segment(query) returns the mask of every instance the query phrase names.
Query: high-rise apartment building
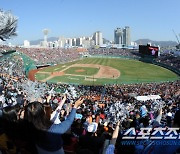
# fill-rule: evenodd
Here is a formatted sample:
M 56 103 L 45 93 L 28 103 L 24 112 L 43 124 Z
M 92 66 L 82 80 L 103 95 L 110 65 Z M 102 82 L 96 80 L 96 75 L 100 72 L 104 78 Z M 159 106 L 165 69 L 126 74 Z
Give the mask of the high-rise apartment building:
M 119 44 L 127 46 L 131 44 L 130 27 L 126 26 L 125 28 L 118 28 L 114 30 L 114 42 L 115 44 Z
M 93 40 L 95 41 L 95 45 L 102 45 L 103 43 L 102 32 L 98 31 L 96 32 L 95 32 L 93 36 Z
M 59 37 L 58 44 L 58 45 L 60 48 L 64 48 L 64 47 L 66 43 L 66 39 L 62 36 L 63 37 Z
M 126 47 L 127 46 L 131 44 L 130 31 L 130 27 L 126 26 L 123 30 L 123 43 Z
M 114 43 L 117 44 L 123 44 L 123 32 L 121 28 L 118 28 L 114 30 Z
M 73 38 L 72 41 L 72 46 L 76 46 L 76 38 Z
M 85 37 L 87 38 L 83 39 L 82 46 L 85 48 L 90 48 L 91 47 L 91 43 L 92 39 L 89 37 Z
M 67 44 L 71 47 L 72 47 L 73 41 L 73 39 L 72 38 L 68 38 L 67 40 Z
M 24 47 L 30 47 L 30 42 L 28 40 L 24 40 Z
M 80 37 L 76 39 L 76 46 L 82 46 L 83 39 L 84 38 Z

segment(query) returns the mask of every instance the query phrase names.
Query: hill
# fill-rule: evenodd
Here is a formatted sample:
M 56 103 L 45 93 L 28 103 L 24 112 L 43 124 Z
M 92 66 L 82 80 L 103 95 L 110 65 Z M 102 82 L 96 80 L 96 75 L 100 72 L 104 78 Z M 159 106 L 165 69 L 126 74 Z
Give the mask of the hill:
M 39 40 L 34 40 L 30 41 L 31 46 L 32 45 L 36 45 L 40 44 L 41 41 L 43 41 L 43 39 L 37 39 Z M 58 40 L 58 37 L 50 37 L 46 40 L 51 41 L 53 41 L 51 42 Z
M 169 47 L 169 46 L 173 47 L 177 45 L 177 42 L 173 41 L 155 41 L 148 39 L 140 39 L 135 41 L 139 46 L 139 44 L 146 45 L 147 43 L 151 43 L 151 45 L 155 45 L 155 46 L 159 45 L 161 47 Z

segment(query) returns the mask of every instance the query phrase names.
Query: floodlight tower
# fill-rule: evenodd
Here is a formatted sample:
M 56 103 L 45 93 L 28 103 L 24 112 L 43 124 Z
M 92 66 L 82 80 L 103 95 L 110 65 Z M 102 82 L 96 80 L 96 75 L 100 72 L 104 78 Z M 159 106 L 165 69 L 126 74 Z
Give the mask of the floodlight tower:
M 49 32 L 49 30 L 47 29 L 43 29 L 44 38 L 44 42 L 47 42 L 47 36 Z

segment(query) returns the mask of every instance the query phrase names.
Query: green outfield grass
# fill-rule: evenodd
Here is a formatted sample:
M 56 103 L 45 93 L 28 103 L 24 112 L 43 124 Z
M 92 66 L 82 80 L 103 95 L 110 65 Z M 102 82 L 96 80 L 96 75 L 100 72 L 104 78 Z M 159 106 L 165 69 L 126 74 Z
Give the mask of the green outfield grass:
M 84 59 L 69 63 L 65 64 L 62 64 L 51 67 L 46 68 L 40 71 L 43 72 L 52 72 L 64 70 L 67 67 L 73 64 L 96 64 L 108 66 L 112 67 L 120 71 L 120 77 L 116 79 L 111 79 L 103 78 L 99 79 L 95 78 L 91 78 L 89 81 L 85 80 L 87 74 L 88 75 L 94 75 L 98 72 L 98 68 L 80 67 L 71 67 L 64 71 L 66 73 L 65 75 L 52 78 L 47 82 L 55 82 L 53 83 L 60 82 L 64 83 L 83 84 L 92 84 L 96 85 L 107 84 L 117 84 L 128 83 L 126 84 L 132 83 L 151 82 L 172 81 L 179 79 L 178 75 L 177 75 L 169 70 L 155 65 L 138 61 L 134 60 L 130 60 L 117 58 L 84 58 Z M 46 78 L 44 74 L 37 73 L 36 78 L 37 80 L 41 80 Z M 77 69 L 83 69 L 86 71 L 82 72 L 76 72 Z M 67 74 L 71 74 L 71 76 L 67 75 Z M 79 75 L 85 75 L 83 76 L 77 76 Z

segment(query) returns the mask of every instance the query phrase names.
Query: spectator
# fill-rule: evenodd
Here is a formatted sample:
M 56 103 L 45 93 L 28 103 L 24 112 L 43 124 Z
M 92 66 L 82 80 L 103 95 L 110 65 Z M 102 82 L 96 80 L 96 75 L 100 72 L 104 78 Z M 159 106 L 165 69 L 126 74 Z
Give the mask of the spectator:
M 34 102 L 28 105 L 25 111 L 25 118 L 28 122 L 32 123 L 35 128 L 36 128 L 37 134 L 35 141 L 36 141 L 36 146 L 39 154 L 43 153 L 41 154 L 50 153 L 64 153 L 63 149 L 63 145 L 61 137 L 61 135 L 67 131 L 70 127 L 73 121 L 75 116 L 76 110 L 83 102 L 83 99 L 81 98 L 76 101 L 72 110 L 70 114 L 67 119 L 59 124 L 52 124 L 52 123 L 47 117 L 44 111 L 43 104 L 42 104 L 38 102 Z

